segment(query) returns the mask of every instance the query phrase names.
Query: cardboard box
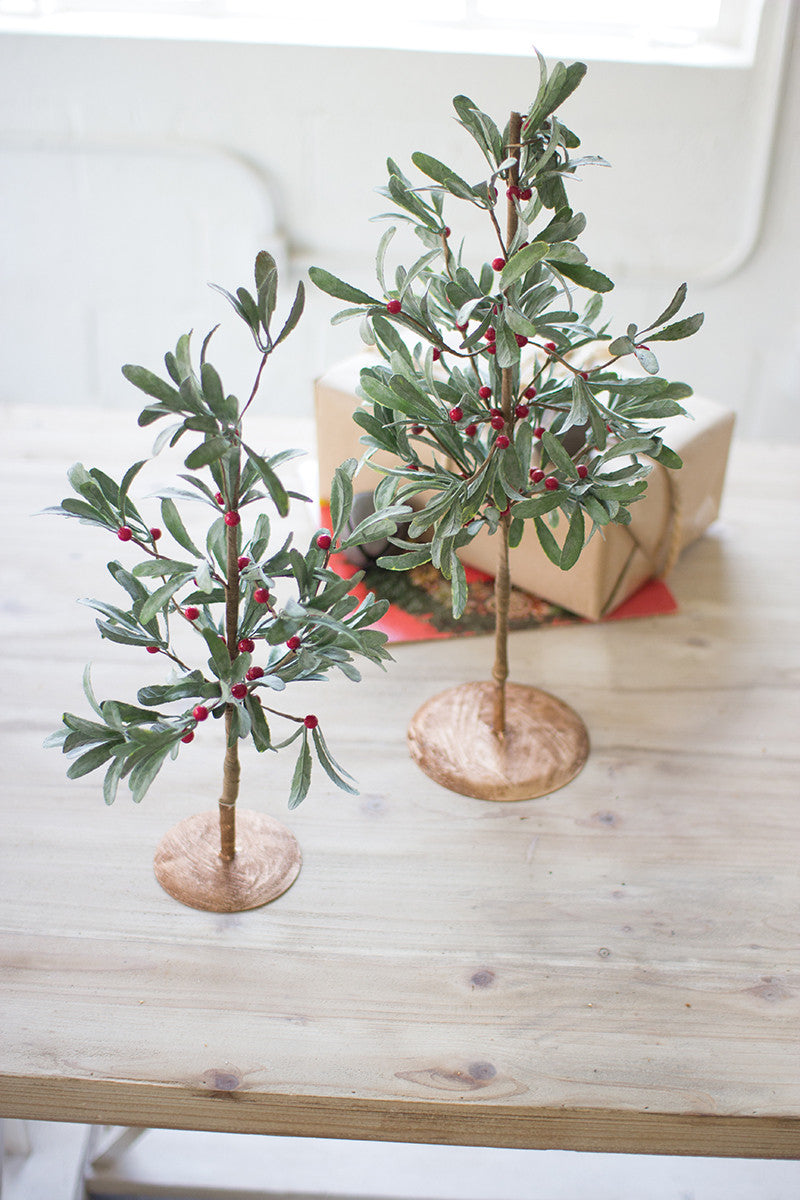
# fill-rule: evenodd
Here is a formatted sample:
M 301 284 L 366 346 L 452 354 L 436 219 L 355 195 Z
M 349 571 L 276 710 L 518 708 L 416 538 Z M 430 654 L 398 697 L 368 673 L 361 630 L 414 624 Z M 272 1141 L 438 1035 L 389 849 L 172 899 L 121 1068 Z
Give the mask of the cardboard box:
M 667 572 L 682 549 L 698 538 L 718 515 L 735 414 L 711 400 L 695 396 L 684 403 L 692 418 L 674 417 L 663 421 L 665 442 L 683 458 L 684 467 L 671 472 L 654 462 L 644 497 L 632 504 L 630 526 L 611 525 L 595 532 L 575 566 L 566 573 L 550 562 L 541 548 L 532 522 L 527 525 L 521 544 L 509 553 L 512 584 L 591 620 L 611 612 L 648 579 Z M 358 441 L 363 431 L 352 421 L 352 413 L 361 402 L 356 395 L 360 369 L 381 360 L 367 351 L 338 365 L 317 381 L 315 395 L 319 457 L 320 497 L 327 500 L 334 469 L 347 457 L 359 458 L 366 448 Z M 498 542 L 485 530 L 460 552 L 464 562 L 494 575 Z M 355 482 L 356 491 L 372 490 L 383 476 L 367 467 L 362 468 Z M 375 460 L 393 466 L 396 460 L 387 454 L 376 454 Z

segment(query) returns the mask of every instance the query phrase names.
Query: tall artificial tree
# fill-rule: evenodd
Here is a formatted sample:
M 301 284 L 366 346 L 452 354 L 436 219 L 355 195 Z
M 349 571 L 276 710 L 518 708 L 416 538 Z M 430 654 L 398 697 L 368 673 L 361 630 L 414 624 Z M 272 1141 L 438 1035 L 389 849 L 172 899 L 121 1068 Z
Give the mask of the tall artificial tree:
M 252 333 L 259 359 L 252 387 L 244 403 L 227 392 L 207 355 L 213 330 L 205 339 L 196 365 L 187 334 L 165 358 L 166 379 L 141 366 L 124 366 L 124 377 L 149 397 L 138 425 L 170 420 L 156 440 L 153 455 L 187 437 L 197 442 L 186 457 L 181 485 L 160 492 L 161 527 L 150 524 L 131 497 L 130 488 L 147 459 L 132 464 L 119 483 L 99 469 L 73 465 L 68 478 L 76 495 L 50 510 L 103 530 L 124 552 L 126 561 L 111 560 L 108 571 L 127 597 L 123 604 L 83 601 L 100 614 L 96 622 L 102 638 L 131 647 L 164 663 L 162 679 L 138 690 L 137 703 L 95 697 L 87 668 L 83 685 L 94 719 L 65 712 L 61 729 L 47 741 L 75 758 L 66 773 L 73 779 L 104 767 L 103 797 L 112 804 L 121 780 L 127 781 L 134 802 L 142 799 L 167 759 L 185 752 L 215 718 L 223 722 L 226 736 L 218 811 L 190 818 L 165 835 L 156 857 L 156 873 L 166 890 L 195 907 L 226 910 L 254 907 L 281 893 L 295 879 L 301 860 L 294 837 L 273 819 L 247 810 L 236 816 L 240 784 L 239 742 L 250 740 L 259 753 L 295 746 L 297 757 L 288 799 L 292 809 L 307 796 L 314 756 L 336 786 L 354 792 L 352 781 L 331 756 L 316 714 L 288 712 L 272 698 L 290 685 L 324 680 L 334 668 L 356 682 L 361 677 L 353 659 L 358 656 L 379 664 L 388 658 L 384 634 L 369 628 L 387 609 L 370 594 L 359 604 L 329 564 L 332 535 L 321 527 L 304 550 L 294 546 L 292 533 L 277 547 L 271 542 L 269 509 L 286 518 L 292 505 L 310 499 L 285 488 L 278 469 L 301 451 L 287 450 L 268 456 L 245 441 L 244 420 L 257 395 L 268 359 L 298 322 L 305 302 L 302 283 L 280 333 L 271 333 L 279 280 L 273 257 L 262 251 L 255 260 L 255 294 L 243 288 L 224 294 Z M 344 529 L 351 508 L 354 459 L 336 470 L 336 533 Z M 189 531 L 176 502 L 203 505 L 209 517 L 204 543 Z M 353 544 L 395 525 L 384 515 L 370 519 L 350 535 Z M 275 738 L 275 725 L 291 731 Z
M 457 121 L 475 141 L 489 168 L 476 184 L 426 152 L 411 157 L 424 178 L 413 183 L 390 158 L 388 185 L 380 190 L 393 206 L 383 217 L 410 224 L 425 250 L 412 264 L 388 274 L 385 261 L 397 225 L 387 228 L 378 245 L 376 263 L 380 294 L 372 295 L 314 267 L 310 277 L 324 292 L 349 304 L 333 321 L 359 315 L 363 340 L 376 347 L 384 361 L 361 371 L 360 394 L 367 403 L 353 414 L 368 450 L 388 452 L 396 461 L 375 490 L 375 508 L 413 502 L 416 509 L 405 539 L 393 538 L 399 552 L 380 561 L 388 569 L 403 570 L 431 561 L 451 582 L 453 613 L 460 616 L 468 595 L 460 549 L 485 528 L 497 536 L 495 659 L 491 684 L 467 685 L 436 697 L 417 714 L 409 733 L 413 753 L 425 770 L 454 790 L 499 800 L 541 795 L 572 779 L 589 753 L 585 727 L 573 711 L 544 692 L 508 684 L 509 549 L 519 545 L 526 522 L 532 521 L 544 553 L 564 571 L 575 565 L 588 539 L 609 524 L 630 522 L 630 505 L 644 494 L 653 461 L 673 470 L 681 461 L 663 442 L 658 421 L 679 414 L 692 388 L 662 377 L 650 343 L 687 338 L 702 325 L 702 313 L 673 322 L 687 295 L 683 284 L 656 321 L 613 338 L 601 320 L 602 297 L 614 284 L 590 264 L 577 243 L 587 221 L 570 207 L 565 185 L 580 166 L 604 161 L 596 157 L 572 157 L 580 141 L 555 113 L 583 79 L 585 65 L 557 63 L 550 74 L 541 55 L 539 88 L 526 113 L 512 112 L 503 131 L 465 95 L 454 98 Z M 456 202 L 478 210 L 487 220 L 475 267 L 449 209 Z M 630 356 L 639 362 L 639 374 L 618 370 L 619 361 Z

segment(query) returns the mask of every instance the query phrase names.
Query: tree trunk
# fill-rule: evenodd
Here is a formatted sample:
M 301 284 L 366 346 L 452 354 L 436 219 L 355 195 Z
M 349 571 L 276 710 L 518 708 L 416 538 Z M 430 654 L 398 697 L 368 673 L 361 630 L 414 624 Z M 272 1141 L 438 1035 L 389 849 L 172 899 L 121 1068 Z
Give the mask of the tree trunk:
M 508 619 L 510 598 L 509 541 L 510 516 L 508 511 L 501 516 L 497 537 L 499 542 L 494 594 L 495 604 L 495 660 L 492 674 L 494 685 L 493 732 L 499 739 L 505 737 L 506 723 L 505 687 L 508 676 Z M 507 433 L 513 442 L 514 411 L 513 372 L 511 368 L 503 368 L 501 372 L 501 405 Z M 513 111 L 510 118 L 507 153 L 516 160 L 508 172 L 508 186 L 517 186 L 521 130 L 521 115 Z M 514 200 L 510 195 L 507 204 L 506 247 L 510 246 L 517 229 L 517 213 Z
M 233 861 L 236 851 L 236 836 L 235 817 L 240 778 L 240 767 L 237 738 L 230 744 L 235 705 L 228 703 L 225 713 L 226 748 L 223 769 L 223 788 L 219 803 L 220 839 L 220 856 L 225 861 Z M 238 654 L 239 570 L 238 564 L 240 525 L 226 527 L 227 568 L 226 573 L 226 641 L 229 655 L 232 661 Z M 233 493 L 228 499 L 228 506 L 231 511 L 238 511 L 239 473 L 239 464 L 237 460 L 234 480 Z

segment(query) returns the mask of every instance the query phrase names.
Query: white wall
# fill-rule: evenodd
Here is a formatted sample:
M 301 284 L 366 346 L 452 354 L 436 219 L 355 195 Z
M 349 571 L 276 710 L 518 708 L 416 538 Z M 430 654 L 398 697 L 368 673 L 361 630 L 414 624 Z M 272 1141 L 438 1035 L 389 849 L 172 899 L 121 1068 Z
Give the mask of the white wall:
M 406 165 L 414 149 L 425 149 L 478 178 L 478 154 L 452 119 L 451 97 L 464 91 L 498 118 L 529 101 L 537 77 L 531 58 L 35 36 L 0 35 L 0 342 L 0 401 L 135 404 L 138 400 L 118 374 L 124 360 L 157 365 L 164 350 L 192 325 L 201 333 L 226 314 L 225 304 L 203 286 L 208 279 L 230 286 L 246 281 L 255 251 L 267 245 L 285 268 L 287 288 L 314 262 L 368 285 L 380 226 L 369 221 L 384 205 L 373 189 L 384 182 L 387 153 Z M 572 201 L 588 215 L 587 244 L 593 263 L 618 280 L 607 309 L 621 323 L 651 321 L 682 279 L 690 283 L 690 311 L 704 307 L 708 319 L 700 336 L 663 349 L 663 368 L 740 411 L 740 433 L 797 439 L 800 434 L 800 311 L 794 280 L 800 268 L 796 215 L 800 165 L 800 41 L 793 5 L 784 79 L 781 75 L 783 2 L 770 0 L 754 69 L 595 64 L 565 113 L 589 153 L 603 153 L 614 169 L 587 168 Z M 328 326 L 333 303 L 315 293 L 307 316 L 276 357 L 262 404 L 273 411 L 308 413 L 313 375 L 360 347 L 356 325 Z M 231 388 L 246 388 L 250 361 L 246 336 L 221 335 L 220 354 Z M 463 218 L 454 208 L 451 224 L 459 230 Z

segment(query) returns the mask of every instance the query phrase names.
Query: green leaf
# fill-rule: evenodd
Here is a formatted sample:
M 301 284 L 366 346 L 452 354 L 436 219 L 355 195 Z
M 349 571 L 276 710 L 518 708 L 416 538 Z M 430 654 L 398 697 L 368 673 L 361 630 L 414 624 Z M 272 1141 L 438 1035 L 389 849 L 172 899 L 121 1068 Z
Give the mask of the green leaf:
M 132 770 L 128 781 L 134 803 L 140 803 L 149 788 L 158 774 L 169 751 L 169 746 L 158 749 L 148 756 L 140 760 Z
M 690 336 L 699 330 L 704 320 L 704 313 L 698 313 L 666 327 L 654 333 L 648 333 L 647 337 L 648 341 L 664 341 L 679 340 Z
M 321 268 L 312 265 L 309 269 L 309 275 L 313 283 L 324 292 L 333 297 L 353 304 L 375 305 L 380 304 L 380 301 L 339 279 Z
M 543 550 L 549 559 L 557 566 L 561 567 L 561 549 L 551 531 L 540 517 L 535 517 L 535 526 L 538 538 Z
M 233 669 L 232 661 L 226 644 L 219 635 L 209 629 L 202 629 L 201 632 L 208 646 L 213 666 L 218 677 L 225 682 L 229 682 L 232 677 Z
M 114 745 L 107 742 L 86 752 L 72 762 L 67 771 L 67 778 L 72 779 L 77 779 L 89 773 L 105 763 L 114 753 Z
M 614 287 L 613 281 L 600 272 L 585 265 L 575 264 L 559 263 L 558 268 L 561 273 L 580 286 L 598 293 L 610 292 Z
M 222 436 L 209 436 L 186 457 L 185 464 L 189 469 L 196 470 L 220 459 L 230 447 L 228 439 Z
M 274 258 L 269 252 L 262 250 L 256 256 L 254 267 L 254 277 L 257 289 L 260 290 L 266 282 L 269 275 L 277 272 L 276 262 Z
M 499 280 L 500 287 L 505 290 L 515 281 L 525 275 L 530 268 L 543 259 L 550 249 L 548 243 L 541 241 L 536 241 L 519 250 L 508 260 L 500 273 Z
M 570 456 L 561 444 L 556 436 L 547 429 L 542 435 L 541 441 L 545 454 L 557 469 L 571 476 L 577 476 L 576 468 Z
M 165 609 L 176 592 L 192 577 L 193 569 L 191 573 L 177 576 L 158 588 L 143 604 L 139 612 L 139 620 L 144 626 L 160 612 Z
M 289 497 L 280 480 L 267 461 L 246 445 L 244 447 L 250 459 L 256 468 L 270 495 L 280 516 L 284 517 L 288 515 L 289 509 Z
M 657 375 L 659 368 L 658 361 L 654 353 L 645 347 L 637 346 L 634 350 L 634 355 L 644 370 L 651 375 Z
M 301 280 L 298 285 L 295 297 L 288 317 L 278 337 L 274 343 L 275 346 L 279 345 L 289 334 L 296 326 L 303 312 L 305 301 L 305 289 Z
M 562 570 L 569 570 L 578 560 L 584 546 L 585 526 L 583 512 L 578 506 L 572 516 L 561 554 L 559 565 Z
M 91 682 L 91 667 L 88 663 L 84 669 L 82 682 L 84 693 L 90 705 L 96 714 L 102 718 L 103 714 L 102 710 L 95 696 Z
M 332 536 L 334 541 L 339 537 L 345 526 L 351 510 L 353 498 L 353 489 L 352 478 L 357 465 L 357 459 L 348 459 L 345 463 L 336 468 L 331 484 L 330 509 L 332 528 Z
M 673 298 L 667 307 L 648 328 L 655 328 L 670 320 L 679 310 L 685 301 L 687 293 L 687 287 L 686 283 L 682 283 L 678 288 Z
M 164 557 L 153 559 L 148 559 L 134 566 L 133 571 L 134 578 L 146 578 L 173 576 L 179 574 L 185 576 L 193 573 L 195 569 L 194 564 L 168 559 Z
M 115 800 L 119 783 L 125 766 L 125 759 L 122 755 L 112 761 L 109 766 L 105 775 L 103 785 L 103 794 L 104 800 L 107 805 L 111 805 Z
M 162 518 L 167 529 L 171 535 L 180 546 L 199 558 L 203 556 L 197 548 L 187 532 L 175 503 L 170 498 L 164 498 L 161 503 Z
M 179 401 L 179 393 L 175 388 L 144 367 L 131 364 L 127 364 L 122 367 L 122 374 L 127 380 L 144 393 L 153 397 L 165 403 L 170 402 L 174 404 Z
M 308 743 L 308 730 L 302 726 L 302 738 L 300 751 L 295 768 L 292 780 L 288 804 L 290 809 L 296 808 L 302 801 L 308 793 L 310 782 L 312 762 L 310 750 Z
M 414 152 L 411 157 L 415 166 L 426 175 L 442 185 L 447 190 L 460 198 L 474 201 L 475 193 L 468 183 L 449 167 L 430 155 L 420 152 Z
M 357 795 L 359 790 L 351 784 L 353 777 L 341 767 L 332 757 L 325 741 L 320 727 L 316 726 L 312 732 L 313 740 L 318 760 L 326 773 L 336 786 L 350 794 Z
M 402 571 L 412 569 L 417 566 L 423 565 L 431 561 L 431 554 L 430 549 L 423 549 L 392 555 L 381 556 L 377 561 L 377 565 L 385 570 Z
M 464 567 L 454 549 L 450 556 L 451 609 L 454 618 L 460 618 L 466 606 L 468 598 L 468 589 Z
M 250 716 L 251 724 L 250 733 L 256 750 L 260 753 L 272 748 L 270 731 L 262 705 L 258 696 L 250 691 L 244 701 Z

